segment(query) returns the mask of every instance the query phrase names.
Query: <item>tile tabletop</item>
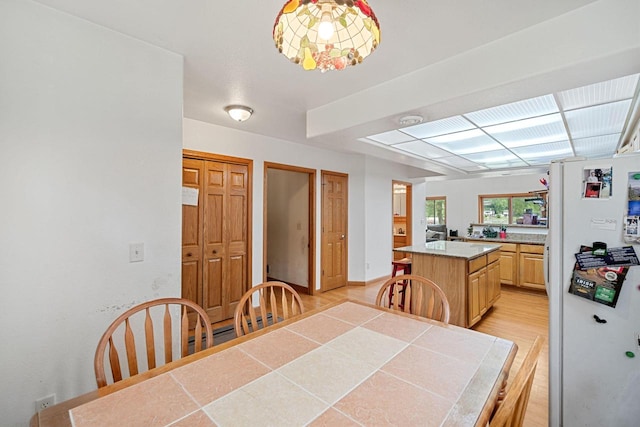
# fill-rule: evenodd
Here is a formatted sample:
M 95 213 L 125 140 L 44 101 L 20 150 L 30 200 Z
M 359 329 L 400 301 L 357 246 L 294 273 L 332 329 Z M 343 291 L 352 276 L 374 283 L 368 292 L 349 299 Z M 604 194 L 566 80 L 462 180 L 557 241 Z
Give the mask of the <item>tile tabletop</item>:
M 355 302 L 345 301 L 265 333 L 243 340 L 224 349 L 71 409 L 70 415 L 72 426 L 250 426 L 395 425 L 460 426 L 486 422 L 487 412 L 493 404 L 515 354 L 516 346 L 512 342 L 466 329 L 396 313 Z

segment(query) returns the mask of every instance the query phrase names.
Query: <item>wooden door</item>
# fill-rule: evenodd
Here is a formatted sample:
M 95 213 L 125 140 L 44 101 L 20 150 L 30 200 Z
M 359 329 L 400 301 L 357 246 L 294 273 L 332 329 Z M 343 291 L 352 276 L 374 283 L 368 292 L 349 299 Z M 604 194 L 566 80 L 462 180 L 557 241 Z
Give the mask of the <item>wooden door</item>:
M 348 194 L 348 175 L 322 171 L 322 206 L 321 257 L 322 261 L 321 290 L 326 291 L 347 285 L 347 235 L 348 210 L 347 206 Z
M 233 317 L 234 311 L 242 296 L 249 287 L 248 280 L 248 252 L 249 248 L 248 237 L 248 196 L 248 165 L 228 164 L 229 185 L 228 190 L 228 208 L 225 223 L 227 227 L 226 233 L 227 237 L 227 256 L 228 268 L 226 272 L 229 276 L 223 281 L 226 285 L 224 296 L 224 303 L 226 308 L 225 319 Z
M 183 202 L 182 209 L 182 297 L 202 305 L 202 283 L 203 267 L 202 263 L 203 241 L 203 199 L 202 192 L 204 172 L 204 162 L 200 160 L 184 159 L 182 176 L 183 186 L 193 189 L 198 193 L 195 201 Z
M 199 189 L 198 206 L 187 206 L 183 204 L 183 272 L 182 281 L 183 297 L 196 302 L 204 308 L 213 323 L 232 318 L 236 306 L 244 292 L 248 289 L 249 267 L 249 227 L 248 216 L 250 201 L 250 185 L 249 164 L 238 164 L 223 158 L 222 161 L 189 158 L 185 157 L 183 161 L 183 182 L 185 186 Z M 195 239 L 199 244 L 194 244 Z

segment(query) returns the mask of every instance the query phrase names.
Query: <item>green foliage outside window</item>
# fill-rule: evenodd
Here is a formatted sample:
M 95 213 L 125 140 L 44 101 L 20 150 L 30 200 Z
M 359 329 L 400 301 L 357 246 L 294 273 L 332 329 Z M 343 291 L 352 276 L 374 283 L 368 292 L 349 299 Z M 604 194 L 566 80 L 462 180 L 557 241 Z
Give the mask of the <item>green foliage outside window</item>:
M 546 216 L 544 209 L 546 199 L 528 195 L 525 196 L 515 195 L 513 196 L 491 197 L 481 196 L 481 201 L 483 209 L 482 218 L 482 223 L 503 224 L 515 224 L 523 222 L 524 213 L 530 213 L 540 219 Z
M 446 224 L 446 198 L 427 198 L 425 208 L 425 215 L 427 224 Z

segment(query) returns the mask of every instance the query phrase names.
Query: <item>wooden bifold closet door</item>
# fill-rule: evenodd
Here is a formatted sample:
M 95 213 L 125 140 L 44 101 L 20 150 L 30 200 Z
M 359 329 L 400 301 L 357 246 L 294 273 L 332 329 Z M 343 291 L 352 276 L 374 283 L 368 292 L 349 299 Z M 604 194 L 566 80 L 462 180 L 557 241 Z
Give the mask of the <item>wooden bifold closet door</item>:
M 185 157 L 183 159 L 183 186 L 198 189 L 197 206 L 183 202 L 182 253 L 182 296 L 196 302 L 204 308 L 213 323 L 232 318 L 236 306 L 242 295 L 248 288 L 248 255 L 249 241 L 248 224 L 249 190 L 249 165 L 203 159 Z

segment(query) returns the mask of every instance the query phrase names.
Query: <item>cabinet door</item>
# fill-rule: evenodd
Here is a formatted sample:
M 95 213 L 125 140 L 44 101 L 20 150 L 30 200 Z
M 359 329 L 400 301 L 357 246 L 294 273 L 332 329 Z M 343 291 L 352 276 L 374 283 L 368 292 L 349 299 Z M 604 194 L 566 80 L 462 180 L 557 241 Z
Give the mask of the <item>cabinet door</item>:
M 486 266 L 468 276 L 468 323 L 467 327 L 471 326 L 480 320 L 482 315 L 486 311 L 487 305 L 487 286 L 486 282 L 487 274 Z
M 518 260 L 516 252 L 509 252 L 501 251 L 500 260 L 500 282 L 505 284 L 512 285 L 517 285 L 518 271 L 518 265 L 517 260 Z
M 521 253 L 519 262 L 520 274 L 520 286 L 528 288 L 545 290 L 543 262 L 543 255 L 539 254 Z
M 501 271 L 502 269 L 501 260 L 492 263 L 487 266 L 487 308 L 492 306 L 500 296 L 501 287 Z

